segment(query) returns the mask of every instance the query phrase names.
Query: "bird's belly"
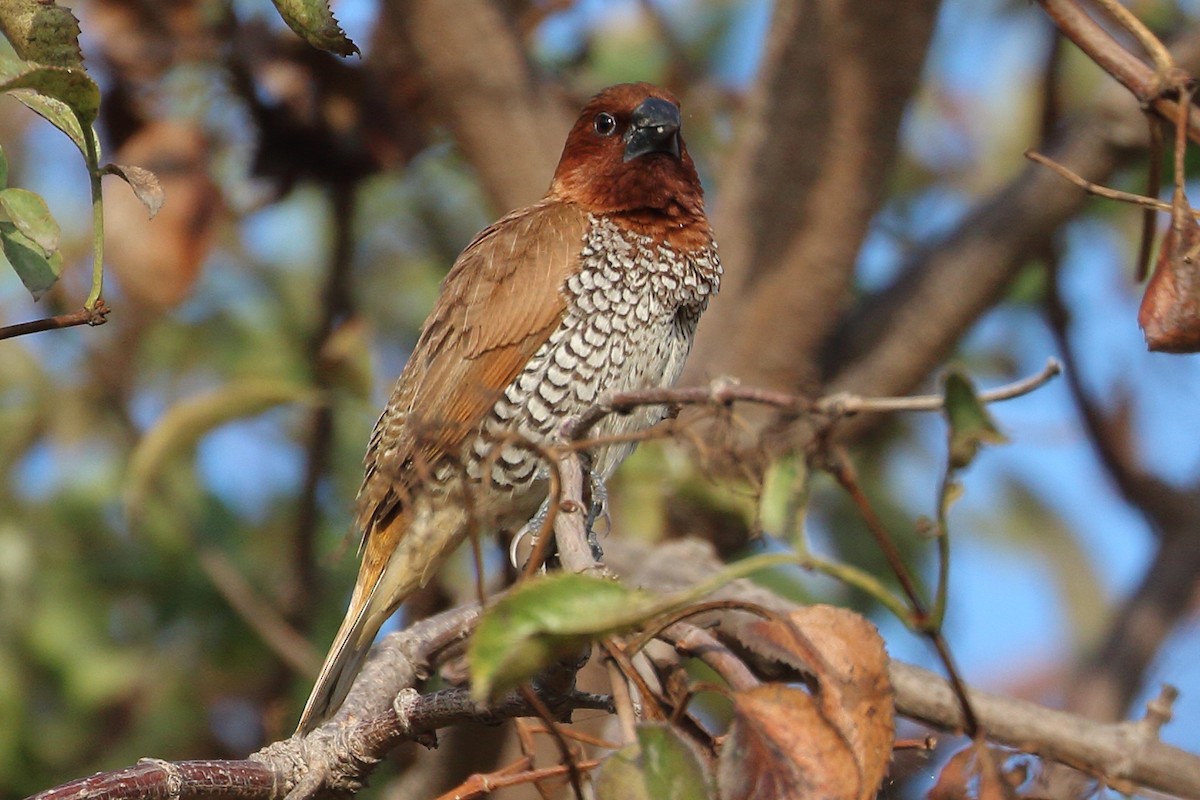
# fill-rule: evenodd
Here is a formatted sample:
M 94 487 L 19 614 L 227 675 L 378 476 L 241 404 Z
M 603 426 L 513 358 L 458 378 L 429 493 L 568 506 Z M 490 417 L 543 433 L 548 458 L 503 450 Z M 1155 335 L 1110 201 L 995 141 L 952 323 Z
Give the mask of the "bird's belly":
M 672 385 L 680 375 L 701 313 L 719 283 L 720 266 L 714 251 L 682 255 L 648 238 L 621 232 L 607 220 L 594 219 L 585 244 L 580 270 L 566 279 L 563 292 L 569 302 L 562 321 L 506 389 L 483 422 L 467 453 L 468 475 L 520 493 L 545 481 L 549 468 L 539 447 L 554 442 L 565 423 L 613 393 Z M 625 414 L 609 414 L 591 431 L 594 438 L 632 435 L 651 427 L 665 417 L 665 406 L 647 406 Z M 606 480 L 635 446 L 633 442 L 599 445 L 592 450 L 594 474 Z

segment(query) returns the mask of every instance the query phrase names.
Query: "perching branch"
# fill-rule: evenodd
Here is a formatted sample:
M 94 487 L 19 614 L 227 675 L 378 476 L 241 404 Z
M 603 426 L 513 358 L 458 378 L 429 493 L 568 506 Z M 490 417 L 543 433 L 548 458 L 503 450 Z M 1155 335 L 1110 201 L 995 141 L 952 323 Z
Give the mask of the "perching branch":
M 73 312 L 33 321 L 0 327 L 0 340 L 21 336 L 42 331 L 72 327 L 86 324 L 93 327 L 104 324 L 107 320 L 107 316 L 110 310 L 102 299 L 98 299 L 92 308 L 85 307 Z
M 1034 703 L 969 688 L 965 689 L 989 740 L 1084 770 L 1117 786 L 1131 784 L 1188 798 L 1200 798 L 1200 756 L 1165 744 L 1142 722 L 1100 723 L 1075 714 L 1055 711 Z M 723 567 L 708 543 L 692 539 L 674 541 L 655 548 L 623 540 L 611 541 L 605 557 L 610 567 L 629 583 L 665 592 L 695 584 Z M 889 670 L 898 714 L 945 731 L 961 731 L 964 723 L 960 706 L 950 683 L 928 671 L 893 659 Z M 717 592 L 715 596 L 753 603 L 782 614 L 794 611 L 797 605 L 748 580 L 737 580 Z M 723 618 L 720 630 L 738 637 L 737 617 Z

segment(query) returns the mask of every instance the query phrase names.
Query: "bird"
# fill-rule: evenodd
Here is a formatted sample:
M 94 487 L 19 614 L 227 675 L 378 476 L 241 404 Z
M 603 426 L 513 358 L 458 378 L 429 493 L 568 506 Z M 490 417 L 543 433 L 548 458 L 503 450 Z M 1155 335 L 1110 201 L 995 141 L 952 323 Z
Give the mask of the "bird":
M 721 268 L 696 168 L 684 144 L 680 103 L 670 92 L 646 82 L 610 86 L 588 100 L 570 131 L 546 195 L 540 201 L 507 214 L 477 235 L 456 259 L 369 441 L 354 523 L 361 536 L 361 564 L 348 609 L 301 716 L 297 733 L 306 734 L 334 715 L 346 697 L 381 626 L 412 592 L 424 585 L 471 530 L 516 531 L 547 502 L 549 468 L 537 448 L 551 444 L 562 425 L 613 392 L 672 386 L 680 375 L 702 313 L 719 289 Z M 609 440 L 644 430 L 666 418 L 666 406 L 649 406 L 603 419 L 591 435 Z M 602 486 L 635 445 L 621 442 L 599 445 L 590 451 L 592 482 Z

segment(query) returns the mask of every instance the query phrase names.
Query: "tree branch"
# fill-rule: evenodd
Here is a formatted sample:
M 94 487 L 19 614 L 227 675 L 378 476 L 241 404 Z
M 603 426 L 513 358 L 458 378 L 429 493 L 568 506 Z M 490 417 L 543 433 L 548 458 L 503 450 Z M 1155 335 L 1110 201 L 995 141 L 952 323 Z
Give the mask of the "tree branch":
M 902 394 L 910 390 L 944 359 L 967 328 L 1002 296 L 1009 284 L 1032 255 L 1043 251 L 1055 232 L 1084 205 L 1087 194 L 1039 165 L 1030 164 L 1014 179 L 965 218 L 944 240 L 917 251 L 909 260 L 896 283 L 859 305 L 845 320 L 825 355 L 830 388 L 868 394 Z M 1101 183 L 1148 142 L 1144 117 L 1136 101 L 1121 87 L 1113 86 L 1091 112 L 1075 118 L 1046 148 L 1047 155 L 1092 183 Z M 1194 71 L 1200 67 L 1200 29 L 1194 29 L 1170 48 L 1180 67 Z
M 817 385 L 816 360 L 821 347 L 850 297 L 859 245 L 881 203 L 897 147 L 898 130 L 904 109 L 917 86 L 939 3 L 933 0 L 897 4 L 862 0 L 789 0 L 776 3 L 762 67 L 745 105 L 736 115 L 737 141 L 720 174 L 721 205 L 714 223 L 725 270 L 722 290 L 700 328 L 685 379 L 696 381 L 736 371 L 745 381 L 787 391 L 813 391 Z
M 86 324 L 93 327 L 104 324 L 111 309 L 102 300 L 98 300 L 93 308 L 83 308 L 74 312 L 37 320 L 0 327 L 0 340 L 11 338 L 44 331 L 72 327 Z
M 1100 723 L 1066 712 L 1053 711 L 1041 705 L 968 688 L 967 692 L 989 739 L 1053 761 L 1059 761 L 1115 783 L 1130 782 L 1148 789 L 1194 798 L 1200 797 L 1200 756 L 1160 742 L 1144 723 Z M 610 567 L 631 584 L 666 592 L 696 583 L 717 572 L 723 566 L 708 543 L 692 539 L 674 541 L 655 548 L 625 540 L 611 540 L 606 557 Z M 893 659 L 890 669 L 897 713 L 945 731 L 960 731 L 963 723 L 961 709 L 948 681 L 925 670 Z M 714 596 L 754 603 L 783 614 L 795 609 L 797 605 L 745 579 L 732 582 Z M 739 621 L 735 615 L 722 619 L 720 631 L 738 638 Z

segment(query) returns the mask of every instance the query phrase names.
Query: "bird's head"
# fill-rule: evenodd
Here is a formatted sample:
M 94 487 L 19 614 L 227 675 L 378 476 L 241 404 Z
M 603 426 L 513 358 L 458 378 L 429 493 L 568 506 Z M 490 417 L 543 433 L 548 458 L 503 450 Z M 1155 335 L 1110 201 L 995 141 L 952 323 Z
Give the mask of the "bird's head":
M 593 97 L 585 106 L 569 134 L 551 186 L 550 196 L 582 205 L 594 213 L 664 216 L 676 222 L 703 218 L 703 197 L 698 175 L 681 137 L 681 115 L 678 101 L 671 93 L 647 83 L 613 85 Z

